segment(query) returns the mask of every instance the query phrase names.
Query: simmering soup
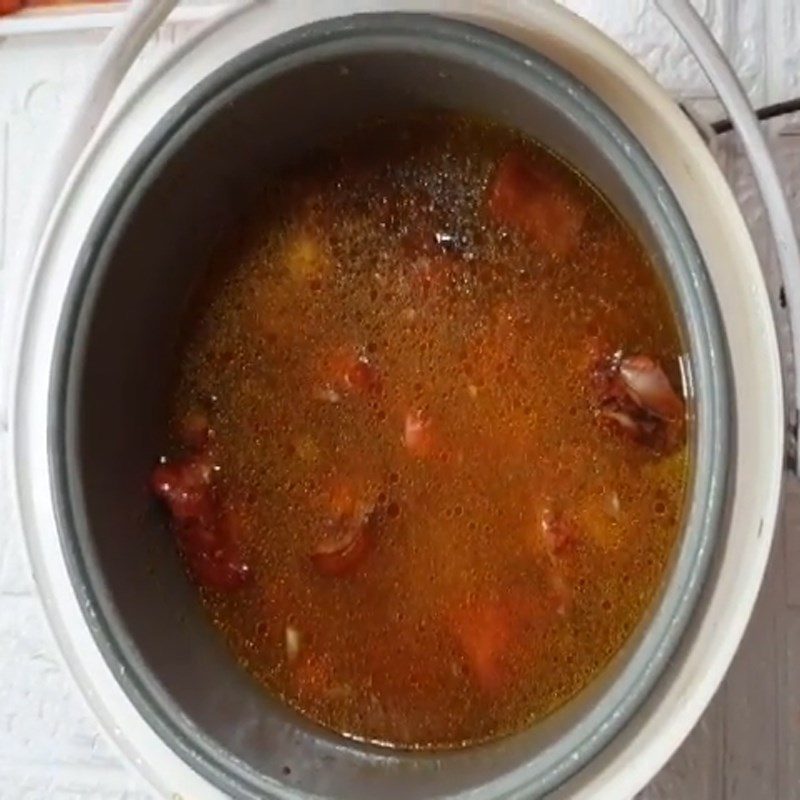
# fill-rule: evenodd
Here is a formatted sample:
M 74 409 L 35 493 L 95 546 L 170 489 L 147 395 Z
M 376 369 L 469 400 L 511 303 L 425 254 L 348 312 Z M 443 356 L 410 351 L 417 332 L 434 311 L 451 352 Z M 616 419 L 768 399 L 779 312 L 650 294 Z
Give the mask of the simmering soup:
M 401 747 L 452 748 L 517 731 L 549 714 L 588 684 L 625 642 L 656 595 L 681 524 L 687 471 L 686 422 L 680 370 L 681 340 L 665 291 L 640 244 L 596 190 L 551 153 L 511 129 L 458 116 L 431 114 L 372 123 L 280 175 L 265 176 L 265 199 L 220 250 L 194 308 L 180 352 L 169 444 L 153 475 L 153 488 L 170 510 L 172 535 L 209 614 L 242 665 L 263 685 L 313 720 L 348 736 Z

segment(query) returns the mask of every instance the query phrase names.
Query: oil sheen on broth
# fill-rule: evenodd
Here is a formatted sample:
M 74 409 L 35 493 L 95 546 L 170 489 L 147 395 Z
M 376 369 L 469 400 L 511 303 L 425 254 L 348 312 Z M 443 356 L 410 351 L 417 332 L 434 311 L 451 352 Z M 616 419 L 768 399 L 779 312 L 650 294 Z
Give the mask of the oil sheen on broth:
M 197 299 L 180 358 L 170 448 L 153 473 L 153 488 L 171 511 L 173 534 L 206 607 L 238 659 L 260 682 L 310 718 L 349 736 L 405 747 L 453 747 L 514 732 L 544 717 L 582 689 L 621 647 L 655 597 L 680 526 L 687 470 L 685 416 L 679 369 L 681 342 L 666 294 L 639 243 L 595 190 L 546 150 L 506 128 L 455 116 L 431 114 L 371 124 L 267 183 L 266 200 L 228 240 Z

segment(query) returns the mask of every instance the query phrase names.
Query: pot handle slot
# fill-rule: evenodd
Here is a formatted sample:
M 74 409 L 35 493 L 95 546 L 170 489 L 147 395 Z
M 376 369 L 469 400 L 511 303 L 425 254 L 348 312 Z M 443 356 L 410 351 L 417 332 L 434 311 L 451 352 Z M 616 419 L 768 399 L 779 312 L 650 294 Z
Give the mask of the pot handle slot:
M 725 108 L 734 128 L 738 132 L 745 152 L 751 164 L 775 242 L 782 282 L 780 307 L 787 307 L 789 327 L 791 332 L 791 362 L 794 367 L 789 382 L 792 386 L 785 389 L 787 409 L 787 444 L 786 459 L 787 469 L 800 476 L 800 460 L 798 456 L 798 416 L 800 412 L 800 380 L 796 372 L 800 355 L 800 250 L 788 203 L 773 159 L 753 108 L 730 63 L 701 17 L 688 0 L 655 0 L 655 4 L 679 34 L 711 83 Z

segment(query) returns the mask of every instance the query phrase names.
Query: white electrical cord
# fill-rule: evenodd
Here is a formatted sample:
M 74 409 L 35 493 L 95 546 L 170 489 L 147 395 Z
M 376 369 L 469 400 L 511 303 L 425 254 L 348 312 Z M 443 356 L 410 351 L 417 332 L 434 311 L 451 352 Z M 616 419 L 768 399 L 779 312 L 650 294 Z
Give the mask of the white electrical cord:
M 668 19 L 687 45 L 710 81 L 726 109 L 729 118 L 740 137 L 749 160 L 765 207 L 774 239 L 786 294 L 795 370 L 800 358 L 800 249 L 786 197 L 774 162 L 756 115 L 742 86 L 725 55 L 698 13 L 687 0 L 656 0 L 656 5 Z M 795 376 L 789 419 L 792 437 L 796 446 L 798 418 L 800 411 L 800 380 Z M 797 453 L 789 453 L 794 461 L 794 471 L 798 472 Z
M 0 432 L 8 429 L 8 412 L 13 385 L 14 363 L 21 333 L 19 322 L 21 310 L 26 308 L 36 280 L 36 264 L 40 249 L 59 200 L 132 64 L 158 28 L 176 7 L 181 0 L 131 0 L 119 23 L 113 28 L 101 47 L 89 81 L 67 121 L 63 136 L 45 172 L 42 188 L 32 207 L 32 220 L 21 240 L 14 269 L 4 271 L 0 299 L 4 302 L 0 323 Z M 239 12 L 248 3 L 228 1 L 208 5 L 200 16 L 184 18 L 208 20 L 207 30 Z M 16 300 L 13 306 L 8 302 L 11 296 Z
M 19 310 L 26 306 L 26 301 L 35 279 L 35 262 L 50 218 L 75 166 L 98 127 L 114 96 L 132 64 L 152 35 L 177 4 L 179 0 L 132 0 L 120 23 L 111 32 L 101 47 L 88 84 L 68 120 L 64 134 L 47 168 L 40 195 L 34 202 L 32 219 L 16 255 L 17 261 L 12 274 L 4 274 L 3 289 L 2 341 L 5 346 L 0 377 L 14 374 L 9 362 L 16 350 Z M 6 429 L 10 385 L 6 385 L 0 397 L 0 428 Z M 12 296 L 18 300 L 13 307 L 8 299 Z
M 28 252 L 21 267 L 28 268 L 33 262 L 48 220 L 57 200 L 81 154 L 96 130 L 115 93 L 135 59 L 154 32 L 177 4 L 179 0 L 133 0 L 120 24 L 113 29 L 101 48 L 88 85 L 68 121 L 65 132 L 46 174 L 43 193 L 39 199 L 33 223 L 28 233 Z

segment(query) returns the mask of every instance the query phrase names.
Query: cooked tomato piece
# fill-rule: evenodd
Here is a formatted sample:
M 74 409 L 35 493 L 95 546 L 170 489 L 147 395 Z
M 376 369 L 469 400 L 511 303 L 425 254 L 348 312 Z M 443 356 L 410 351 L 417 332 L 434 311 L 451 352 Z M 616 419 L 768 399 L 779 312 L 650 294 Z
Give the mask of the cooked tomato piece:
M 348 365 L 344 373 L 344 382 L 347 387 L 358 393 L 364 394 L 372 391 L 378 388 L 380 384 L 377 368 L 370 361 L 365 355 L 361 355 L 354 361 Z
M 23 0 L 0 0 L 0 15 L 10 14 L 20 10 L 23 6 Z
M 537 168 L 530 158 L 520 151 L 511 151 L 501 159 L 488 188 L 487 208 L 497 222 L 520 231 L 555 256 L 562 257 L 568 254 L 578 243 L 586 211 L 585 207 L 561 181 Z
M 183 552 L 189 555 L 205 554 L 210 553 L 219 548 L 221 541 L 219 534 L 215 525 L 207 521 L 193 520 L 177 527 L 176 536 L 179 546 Z
M 218 512 L 215 521 L 193 521 L 177 526 L 177 540 L 180 548 L 185 556 L 191 572 L 196 581 L 204 587 L 219 590 L 233 590 L 243 585 L 250 579 L 250 567 L 242 557 L 240 552 L 239 541 L 241 537 L 242 520 L 239 514 L 230 507 Z
M 190 411 L 181 419 L 178 430 L 178 435 L 182 444 L 194 450 L 203 450 L 208 444 L 213 435 L 208 414 L 204 411 L 200 409 L 194 409 Z
M 349 574 L 358 567 L 367 555 L 372 543 L 376 498 L 376 491 L 365 482 L 354 479 L 338 477 L 331 481 L 323 499 L 322 507 L 325 518 L 323 535 L 309 554 L 312 564 L 321 575 L 335 576 Z
M 223 502 L 219 504 L 219 510 L 217 516 L 217 528 L 222 539 L 227 542 L 235 544 L 237 547 L 241 545 L 246 534 L 247 528 L 247 523 L 246 516 L 243 510 L 227 497 Z
M 457 611 L 453 617 L 455 635 L 473 676 L 481 687 L 488 692 L 493 693 L 499 691 L 503 686 L 507 675 L 506 654 L 512 642 L 514 626 L 510 609 L 507 604 L 497 601 L 489 601 L 471 605 Z
M 201 586 L 211 589 L 227 591 L 240 588 L 250 580 L 251 571 L 247 563 L 241 559 L 235 548 L 223 545 L 212 551 L 187 552 L 186 556 L 189 568 L 193 576 Z
M 151 485 L 155 494 L 167 504 L 173 518 L 177 521 L 209 520 L 213 517 L 212 488 L 213 465 L 206 455 L 197 455 L 174 461 L 167 461 L 158 465 L 154 470 L 151 477 Z
M 327 576 L 340 576 L 351 573 L 362 563 L 370 548 L 372 538 L 368 518 L 347 517 L 331 524 L 331 529 L 312 551 L 310 557 L 315 569 L 321 574 Z

